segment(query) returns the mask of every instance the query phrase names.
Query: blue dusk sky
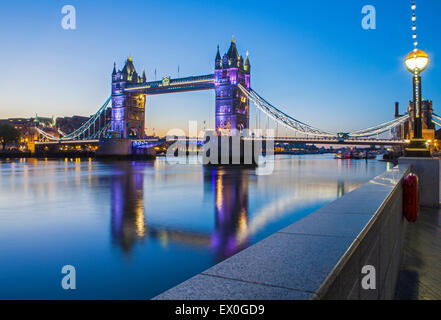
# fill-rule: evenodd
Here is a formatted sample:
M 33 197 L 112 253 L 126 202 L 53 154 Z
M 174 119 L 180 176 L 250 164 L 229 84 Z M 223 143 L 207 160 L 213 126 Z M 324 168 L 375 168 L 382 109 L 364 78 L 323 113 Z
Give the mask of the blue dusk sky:
M 143 1 L 54 1 L 18 1 L 1 1 L 0 8 L 0 95 L 0 117 L 59 116 L 92 115 L 110 94 L 111 75 L 114 61 L 121 70 L 128 55 L 132 56 L 139 74 L 145 66 L 148 80 L 154 80 L 155 68 L 159 79 L 166 75 L 176 77 L 179 64 L 181 76 L 187 76 L 213 73 L 216 48 L 219 43 L 222 55 L 228 48 L 233 34 L 240 52 L 244 57 L 248 49 L 251 63 L 251 84 L 253 89 L 274 105 L 299 120 L 320 128 L 335 131 L 349 131 L 370 126 L 393 119 L 394 101 L 399 101 L 401 110 L 405 109 L 411 96 L 411 77 L 403 64 L 404 57 L 412 49 L 410 0 L 365 0 L 251 1 L 247 0 L 225 1 L 191 0 Z M 214 91 L 204 91 L 148 97 L 146 116 L 147 133 L 155 127 L 157 133 L 170 128 L 186 128 L 188 120 L 207 121 L 207 127 L 214 127 Z M 441 40 L 440 0 L 417 0 L 417 24 L 420 47 L 431 56 L 430 66 L 423 74 L 423 97 L 434 101 L 434 111 L 441 114 Z M 77 30 L 64 30 L 61 26 L 61 8 L 68 3 L 76 8 Z M 365 30 L 361 27 L 362 15 L 361 10 L 364 5 L 373 5 L 376 9 L 376 30 Z

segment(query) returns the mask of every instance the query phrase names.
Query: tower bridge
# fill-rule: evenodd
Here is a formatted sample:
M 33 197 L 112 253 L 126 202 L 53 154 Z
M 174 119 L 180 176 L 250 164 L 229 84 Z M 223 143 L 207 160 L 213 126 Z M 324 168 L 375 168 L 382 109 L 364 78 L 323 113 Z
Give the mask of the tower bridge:
M 215 128 L 217 132 L 227 135 L 237 135 L 237 133 L 249 128 L 249 101 L 239 88 L 240 84 L 249 91 L 250 87 L 250 62 L 247 54 L 246 61 L 239 54 L 234 39 L 227 53 L 221 58 L 219 47 L 215 59 L 215 70 L 213 74 L 173 79 L 165 77 L 160 81 L 146 82 L 145 70 L 141 77 L 137 73 L 131 57 L 127 59 L 122 70 L 117 71 L 115 64 L 112 74 L 112 125 L 111 130 L 114 136 L 120 138 L 145 138 L 144 128 L 146 96 L 159 94 L 214 89 L 216 93 L 216 111 Z
M 227 52 L 222 55 L 218 46 L 214 64 L 214 73 L 178 78 L 165 77 L 158 81 L 148 81 L 144 70 L 140 76 L 137 72 L 131 57 L 126 60 L 122 69 L 118 71 L 115 63 L 111 77 L 111 96 L 87 122 L 77 130 L 67 135 L 62 133 L 58 136 L 39 130 L 43 141 L 54 141 L 59 143 L 81 141 L 111 141 L 111 149 L 118 143 L 123 144 L 126 151 L 127 145 L 146 146 L 141 141 L 146 139 L 145 128 L 146 104 L 150 95 L 155 95 L 180 92 L 208 90 L 215 90 L 215 130 L 218 135 L 229 136 L 242 136 L 248 132 L 253 132 L 250 128 L 250 107 L 254 105 L 256 113 L 262 114 L 285 130 L 295 134 L 295 137 L 274 137 L 275 142 L 294 142 L 324 144 L 377 145 L 402 146 L 409 142 L 403 138 L 397 139 L 381 139 L 379 135 L 388 132 L 392 132 L 413 120 L 410 113 L 395 116 L 393 120 L 369 128 L 348 132 L 331 132 L 313 127 L 292 117 L 271 104 L 251 88 L 251 63 L 247 52 L 245 59 L 241 56 L 233 39 Z M 261 140 L 261 135 L 250 134 L 243 139 Z M 435 120 L 426 119 L 430 122 Z

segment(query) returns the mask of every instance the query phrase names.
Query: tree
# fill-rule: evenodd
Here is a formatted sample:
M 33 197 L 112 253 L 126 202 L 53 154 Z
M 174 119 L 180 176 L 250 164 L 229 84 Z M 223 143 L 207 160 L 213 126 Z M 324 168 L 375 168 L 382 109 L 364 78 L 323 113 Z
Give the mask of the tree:
M 9 124 L 0 124 L 0 141 L 2 145 L 2 149 L 4 152 L 7 143 L 16 143 L 19 141 L 20 135 L 19 131 Z

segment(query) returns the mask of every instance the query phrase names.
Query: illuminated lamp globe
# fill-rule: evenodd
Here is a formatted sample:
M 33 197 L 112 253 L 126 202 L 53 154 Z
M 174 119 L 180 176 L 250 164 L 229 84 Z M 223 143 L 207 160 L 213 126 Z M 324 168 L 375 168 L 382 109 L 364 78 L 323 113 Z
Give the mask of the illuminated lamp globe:
M 421 72 L 427 68 L 429 61 L 429 57 L 424 51 L 417 49 L 409 53 L 406 58 L 405 61 L 406 68 L 412 73 L 419 72 Z

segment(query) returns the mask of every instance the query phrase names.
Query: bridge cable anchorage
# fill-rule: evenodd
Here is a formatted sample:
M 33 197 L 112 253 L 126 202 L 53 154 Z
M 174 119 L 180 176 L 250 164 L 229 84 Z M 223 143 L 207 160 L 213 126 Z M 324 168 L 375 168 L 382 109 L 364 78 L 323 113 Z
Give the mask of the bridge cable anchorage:
M 374 132 L 376 132 L 379 130 L 383 130 L 383 128 L 392 126 L 396 126 L 398 122 L 399 123 L 402 122 L 408 119 L 409 117 L 410 116 L 406 115 L 399 118 L 383 123 L 379 125 L 374 126 L 369 128 L 356 131 L 349 133 L 352 135 L 368 133 L 376 131 Z
M 352 132 L 347 135 L 350 137 L 356 138 L 363 137 L 367 137 L 376 135 L 389 131 L 395 127 L 396 127 L 402 124 L 410 118 L 408 114 L 401 117 L 385 123 L 372 127 L 365 129 Z
M 337 133 L 333 133 L 321 130 L 299 121 L 293 118 L 280 110 L 269 103 L 259 95 L 252 89 L 248 90 L 240 84 L 238 84 L 239 89 L 246 95 L 248 99 L 252 101 L 256 107 L 266 115 L 271 118 L 278 123 L 287 128 L 299 133 L 316 137 L 327 138 L 335 138 L 337 135 Z
M 109 97 L 104 104 L 100 107 L 96 113 L 92 116 L 82 125 L 76 130 L 69 134 L 63 134 L 59 129 L 58 131 L 62 137 L 57 137 L 39 128 L 36 128 L 38 133 L 39 133 L 45 138 L 52 141 L 59 141 L 86 140 L 90 140 L 92 137 L 97 139 L 105 134 L 110 128 L 111 122 L 107 121 L 101 129 L 97 131 L 95 131 L 91 134 L 85 135 L 86 131 L 90 130 L 96 122 L 105 112 L 109 108 L 109 104 L 111 101 L 111 97 Z M 83 135 L 83 138 L 80 136 Z

